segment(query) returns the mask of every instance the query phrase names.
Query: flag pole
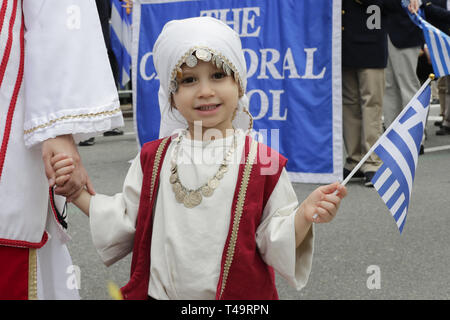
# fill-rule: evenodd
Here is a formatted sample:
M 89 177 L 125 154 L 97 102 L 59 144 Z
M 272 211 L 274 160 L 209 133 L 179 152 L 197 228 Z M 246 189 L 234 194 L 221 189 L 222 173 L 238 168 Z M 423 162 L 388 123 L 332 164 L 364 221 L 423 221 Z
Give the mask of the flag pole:
M 341 185 L 345 186 L 355 173 L 359 170 L 362 165 L 368 158 L 373 152 L 378 145 L 380 140 L 388 133 L 398 118 L 400 118 L 407 110 L 407 106 L 418 97 L 419 93 L 421 93 L 432 80 L 434 80 L 435 76 L 434 74 L 430 74 L 428 78 L 422 86 L 416 93 L 413 97 L 403 109 L 402 111 L 380 137 L 377 141 L 370 149 L 366 154 L 350 173 L 346 178 L 341 184 Z

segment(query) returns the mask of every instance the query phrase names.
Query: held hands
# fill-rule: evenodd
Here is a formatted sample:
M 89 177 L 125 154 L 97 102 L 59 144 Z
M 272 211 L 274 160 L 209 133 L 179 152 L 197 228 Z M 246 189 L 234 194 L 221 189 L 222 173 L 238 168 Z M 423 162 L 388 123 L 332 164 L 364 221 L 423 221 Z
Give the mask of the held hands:
M 53 169 L 55 173 L 55 184 L 59 187 L 63 187 L 67 181 L 69 181 L 75 169 L 74 160 L 63 153 L 59 153 L 51 158 L 51 164 Z
M 73 201 L 81 192 L 85 187 L 91 195 L 95 194 L 92 184 L 82 163 L 75 144 L 71 135 L 63 135 L 43 142 L 42 151 L 42 156 L 47 177 L 49 181 L 49 186 L 52 187 L 56 185 L 55 193 L 67 197 L 68 202 Z M 54 166 L 58 160 L 53 161 L 54 158 L 59 156 L 61 158 L 55 158 L 61 160 L 63 155 L 65 160 L 70 158 L 70 163 L 71 169 L 66 168 L 66 164 L 59 164 L 59 169 L 65 168 L 65 169 L 58 173 L 54 168 Z
M 74 175 L 76 171 L 76 162 L 70 157 L 63 153 L 59 153 L 51 158 L 51 166 L 55 173 L 55 184 L 60 188 L 65 188 L 66 184 L 70 182 Z M 90 206 L 90 202 L 91 196 L 95 195 L 95 191 L 93 194 L 89 189 L 86 190 L 83 186 L 75 195 L 71 197 L 71 201 L 83 212 L 89 217 Z

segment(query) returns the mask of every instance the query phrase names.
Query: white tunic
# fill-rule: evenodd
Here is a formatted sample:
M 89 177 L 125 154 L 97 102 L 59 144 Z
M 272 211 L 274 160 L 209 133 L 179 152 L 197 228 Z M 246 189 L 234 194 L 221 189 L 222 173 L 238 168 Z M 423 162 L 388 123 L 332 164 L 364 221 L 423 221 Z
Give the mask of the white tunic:
M 62 298 L 79 297 L 76 291 L 65 292 L 66 266 L 72 264 L 64 243 L 68 238 L 56 223 L 52 214 L 48 214 L 48 186 L 41 154 L 41 141 L 63 134 L 75 134 L 78 141 L 96 133 L 123 125 L 119 102 L 94 1 L 75 0 L 4 0 L 1 4 L 6 6 L 5 16 L 0 31 L 0 60 L 6 62 L 0 83 L 0 136 L 5 156 L 0 181 L 0 245 L 6 241 L 40 242 L 45 229 L 51 237 L 48 244 L 38 251 L 38 297 L 43 298 Z M 21 50 L 20 38 L 22 23 L 24 23 L 24 50 Z M 12 121 L 8 121 L 7 114 L 15 107 Z M 24 61 L 22 82 L 20 75 L 22 55 Z M 61 292 L 56 286 L 63 287 Z
M 221 258 L 229 228 L 233 196 L 235 191 L 239 165 L 245 142 L 244 132 L 238 131 L 238 145 L 228 171 L 211 197 L 204 198 L 198 207 L 188 209 L 176 201 L 169 181 L 171 158 L 176 142 L 172 141 L 168 149 L 162 166 L 159 189 L 155 208 L 152 241 L 149 295 L 157 299 L 214 299 L 220 272 Z M 312 228 L 299 248 L 295 248 L 294 214 L 298 206 L 298 200 L 284 168 L 281 176 L 263 211 L 263 217 L 255 235 L 258 248 L 265 262 L 273 267 L 293 286 L 300 290 L 306 283 L 311 269 L 313 246 L 313 235 Z M 123 192 L 111 197 L 99 194 L 92 198 L 90 208 L 90 222 L 93 241 L 103 261 L 109 266 L 132 251 L 143 174 L 139 154 L 132 163 L 124 183 Z M 224 156 L 232 142 L 232 136 L 227 138 L 206 142 L 183 139 L 179 150 L 178 171 L 181 182 L 188 188 L 196 189 L 216 173 Z

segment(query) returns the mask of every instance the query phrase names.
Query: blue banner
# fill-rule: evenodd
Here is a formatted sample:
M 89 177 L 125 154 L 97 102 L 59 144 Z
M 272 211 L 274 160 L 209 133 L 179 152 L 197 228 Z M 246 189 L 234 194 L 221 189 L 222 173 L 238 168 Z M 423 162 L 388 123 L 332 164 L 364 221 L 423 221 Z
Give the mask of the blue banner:
M 293 182 L 327 183 L 341 179 L 342 169 L 341 91 L 340 41 L 341 31 L 340 17 L 341 1 L 319 0 L 202 0 L 181 1 L 141 0 L 135 2 L 133 16 L 133 81 L 135 121 L 140 144 L 159 138 L 160 114 L 158 103 L 159 82 L 153 65 L 152 54 L 153 44 L 167 21 L 197 16 L 212 16 L 225 22 L 240 35 L 247 63 L 248 75 L 247 94 L 250 100 L 250 111 L 254 118 L 254 128 L 265 138 L 264 142 L 288 158 L 287 170 Z

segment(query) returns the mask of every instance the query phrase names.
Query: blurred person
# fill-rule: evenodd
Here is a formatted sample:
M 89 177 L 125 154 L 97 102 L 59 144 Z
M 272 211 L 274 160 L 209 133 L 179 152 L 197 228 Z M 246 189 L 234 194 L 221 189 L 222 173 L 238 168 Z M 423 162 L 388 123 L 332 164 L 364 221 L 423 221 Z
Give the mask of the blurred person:
M 403 8 L 400 0 L 396 1 L 384 1 L 384 5 L 388 10 L 386 22 L 386 28 L 388 35 L 388 60 L 386 72 L 386 85 L 383 108 L 384 118 L 384 124 L 387 129 L 406 105 L 420 88 L 420 83 L 416 71 L 420 52 L 424 42 L 422 30 L 413 23 L 409 17 L 407 12 Z M 410 2 L 416 9 L 418 6 L 418 1 L 416 0 Z
M 111 46 L 110 35 L 110 29 L 111 7 L 111 0 L 95 0 L 96 5 L 98 14 L 100 21 L 103 36 L 105 44 L 107 51 L 107 55 L 114 79 L 114 84 L 115 82 L 117 88 L 119 70 L 118 69 L 118 64 L 114 54 Z M 108 130 L 103 133 L 104 136 L 108 136 L 123 135 L 123 131 L 117 128 L 113 128 L 110 130 Z M 79 146 L 91 146 L 95 144 L 95 137 L 90 137 L 90 138 L 79 142 Z
M 342 89 L 343 101 L 343 137 L 347 156 L 344 168 L 344 178 L 351 172 L 382 134 L 382 109 L 385 81 L 385 70 L 387 63 L 387 35 L 384 26 L 385 15 L 380 15 L 379 27 L 369 28 L 367 22 L 371 14 L 367 12 L 370 5 L 382 6 L 381 1 L 371 0 L 363 1 L 343 0 L 342 5 Z M 381 165 L 381 160 L 374 152 L 361 167 L 361 171 L 357 172 L 354 177 L 365 178 L 364 184 L 369 187 L 373 186 L 371 182 L 373 176 Z
M 426 0 L 422 2 L 421 8 L 424 10 L 426 20 L 437 28 L 449 35 L 450 35 L 450 1 L 444 0 Z M 440 109 L 440 114 L 444 120 L 434 123 L 441 128 L 436 131 L 436 135 L 450 135 L 450 75 L 446 75 L 438 79 L 438 86 Z

